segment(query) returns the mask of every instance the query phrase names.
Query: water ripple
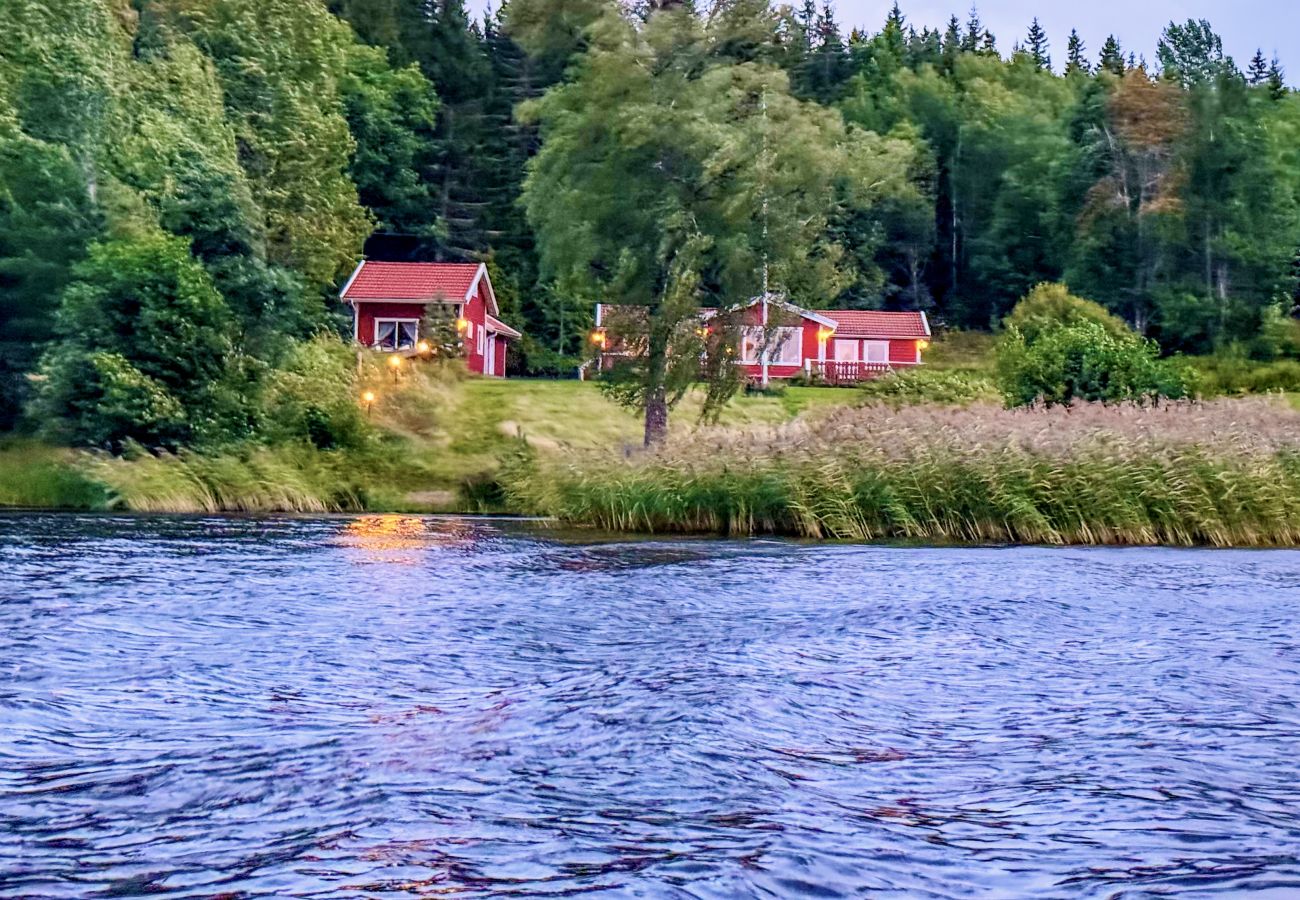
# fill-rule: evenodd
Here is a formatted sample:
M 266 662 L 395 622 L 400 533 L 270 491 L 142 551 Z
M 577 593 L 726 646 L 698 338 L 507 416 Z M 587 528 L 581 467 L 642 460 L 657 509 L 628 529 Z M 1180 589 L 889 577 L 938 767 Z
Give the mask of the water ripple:
M 0 531 L 0 897 L 277 897 L 572 896 L 589 893 L 639 897 L 1128 897 L 1194 893 L 1300 896 L 1300 553 L 1005 549 L 937 550 L 708 541 L 569 543 L 516 523 L 392 516 L 300 520 L 7 516 Z

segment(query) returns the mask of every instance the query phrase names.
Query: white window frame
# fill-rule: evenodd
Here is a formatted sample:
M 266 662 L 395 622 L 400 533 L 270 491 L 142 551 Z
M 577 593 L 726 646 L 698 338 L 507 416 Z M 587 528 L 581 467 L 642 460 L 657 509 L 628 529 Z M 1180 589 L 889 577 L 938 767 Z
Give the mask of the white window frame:
M 890 360 L 890 340 L 868 340 L 863 342 L 863 362 L 871 364 L 888 364 Z
M 766 349 L 766 355 L 762 352 L 767 329 L 757 326 L 749 326 L 741 329 L 740 350 L 741 363 L 745 365 L 762 365 L 764 354 L 769 366 L 782 366 L 797 367 L 803 364 L 802 345 L 803 330 L 800 326 L 771 328 L 770 343 Z
M 836 338 L 834 341 L 834 360 L 837 362 L 859 362 L 859 346 L 861 342 L 855 339 L 842 339 Z
M 396 327 L 395 335 L 399 338 L 395 342 L 394 350 L 413 349 L 419 342 L 419 327 L 420 319 L 414 318 L 376 317 L 374 321 L 373 339 L 372 346 L 380 346 L 380 329 L 382 324 L 393 323 Z M 415 324 L 415 336 L 409 348 L 400 346 L 400 327 L 404 324 Z

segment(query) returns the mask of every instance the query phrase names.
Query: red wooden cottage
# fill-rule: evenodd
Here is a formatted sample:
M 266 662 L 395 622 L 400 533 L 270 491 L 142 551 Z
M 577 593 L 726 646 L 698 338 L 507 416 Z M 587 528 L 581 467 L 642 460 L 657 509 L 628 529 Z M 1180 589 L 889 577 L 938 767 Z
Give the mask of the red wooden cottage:
M 740 313 L 738 361 L 752 381 L 788 379 L 801 375 L 830 384 L 853 384 L 888 372 L 922 365 L 922 353 L 928 348 L 932 333 L 925 313 L 852 310 L 806 310 L 772 297 L 766 303 L 759 297 Z M 617 357 L 626 353 L 627 336 L 620 334 L 629 318 L 621 313 L 629 308 L 598 304 L 596 312 L 597 342 L 603 349 L 601 368 L 609 367 Z M 717 315 L 717 310 L 705 309 L 700 312 L 705 323 Z
M 504 378 L 508 343 L 519 338 L 521 334 L 500 321 L 496 298 L 485 265 L 478 263 L 419 263 L 363 261 L 350 277 L 339 296 L 353 311 L 355 341 L 365 346 L 386 351 L 413 352 L 421 340 L 420 321 L 431 304 L 445 304 L 449 318 L 454 318 L 470 372 Z

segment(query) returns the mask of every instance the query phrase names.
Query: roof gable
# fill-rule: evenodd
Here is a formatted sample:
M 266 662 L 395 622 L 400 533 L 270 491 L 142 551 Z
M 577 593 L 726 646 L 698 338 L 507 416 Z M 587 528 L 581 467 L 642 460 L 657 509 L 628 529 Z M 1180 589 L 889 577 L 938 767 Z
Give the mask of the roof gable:
M 480 263 L 383 262 L 366 260 L 359 265 L 340 293 L 341 299 L 345 301 L 384 300 L 418 302 L 450 301 L 465 302 L 472 296 L 481 280 L 487 280 L 490 311 L 495 313 L 497 308 L 494 293 L 484 265 Z

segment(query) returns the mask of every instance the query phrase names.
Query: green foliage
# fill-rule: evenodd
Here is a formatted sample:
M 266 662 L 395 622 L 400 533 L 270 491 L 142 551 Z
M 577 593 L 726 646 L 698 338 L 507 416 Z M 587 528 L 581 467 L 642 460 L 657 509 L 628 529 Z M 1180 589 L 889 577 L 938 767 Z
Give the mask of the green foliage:
M 889 374 L 868 382 L 859 389 L 867 403 L 880 403 L 894 407 L 923 403 L 959 406 L 994 399 L 998 396 L 997 388 L 991 380 L 983 376 L 957 371 L 922 367 Z
M 1037 286 L 1022 300 L 1018 303 L 1004 321 L 1006 328 L 1018 330 L 1026 342 L 1032 344 L 1045 333 L 1062 325 L 1097 324 L 1111 337 L 1122 341 L 1132 337 L 1132 332 L 1126 323 L 1098 304 L 1071 294 L 1066 285 L 1045 283 Z
M 845 129 L 838 115 L 791 97 L 785 74 L 761 63 L 730 64 L 710 61 L 708 35 L 684 12 L 653 16 L 642 31 L 614 21 L 585 56 L 573 80 L 550 91 L 530 109 L 542 127 L 543 144 L 525 186 L 524 203 L 538 235 L 542 272 L 570 293 L 643 309 L 636 352 L 620 370 L 615 394 L 647 411 L 647 440 L 661 433 L 667 410 L 698 374 L 700 351 L 728 349 L 722 341 L 703 347 L 694 337 L 701 305 L 737 308 L 764 290 L 762 271 L 770 274 L 769 284 L 799 302 L 836 293 L 848 282 L 840 263 L 844 249 L 828 237 L 829 217 L 839 203 L 867 204 L 903 175 L 896 161 L 908 151 L 884 139 Z
M 1158 346 L 1131 334 L 1126 338 L 1114 336 L 1096 321 L 1085 321 L 1041 330 L 1032 342 L 1013 326 L 1000 345 L 998 355 L 998 384 L 1008 407 L 1037 405 L 1069 405 L 1075 402 L 1153 402 L 1163 398 L 1183 398 L 1191 392 L 1187 374 L 1159 358 Z
M 270 376 L 262 405 L 266 422 L 263 430 L 267 441 L 274 444 L 306 442 L 322 450 L 366 450 L 376 446 L 377 434 L 357 401 L 360 393 L 354 373 L 355 353 L 333 336 L 319 336 L 308 341 L 294 344 L 283 364 Z
M 1252 361 L 1242 353 L 1225 352 L 1211 356 L 1190 358 L 1189 362 L 1195 369 L 1199 393 L 1209 397 L 1225 395 L 1262 394 L 1278 392 L 1300 393 L 1300 362 L 1288 359 L 1264 363 Z
M 107 493 L 104 486 L 86 475 L 82 468 L 77 466 L 75 456 L 69 452 L 26 441 L 0 441 L 0 508 L 7 507 L 54 509 L 104 509 L 107 505 Z
M 243 411 L 216 409 L 214 391 L 224 379 L 236 377 L 230 359 L 234 344 L 234 320 L 209 276 L 182 239 L 160 235 L 147 238 L 94 245 L 65 294 L 55 327 L 59 340 L 46 353 L 41 367 L 44 378 L 37 401 L 37 416 L 49 434 L 83 445 L 119 447 L 129 439 L 152 445 L 175 446 L 197 440 L 222 441 L 238 436 Z

